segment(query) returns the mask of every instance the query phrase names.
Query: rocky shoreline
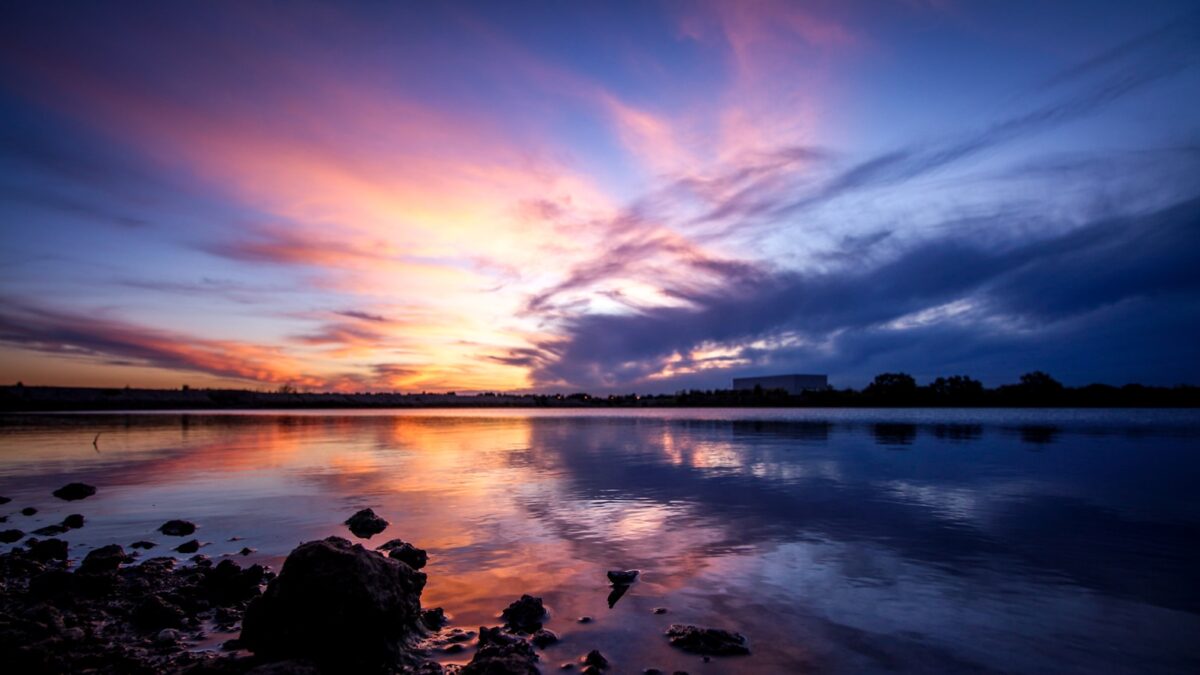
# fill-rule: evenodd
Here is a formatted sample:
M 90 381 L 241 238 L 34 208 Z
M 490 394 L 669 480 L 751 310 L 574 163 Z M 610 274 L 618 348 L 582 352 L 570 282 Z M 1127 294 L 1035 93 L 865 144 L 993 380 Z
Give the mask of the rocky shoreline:
M 116 543 L 94 549 L 74 565 L 66 541 L 34 536 L 0 556 L 0 661 L 13 673 L 196 673 L 264 675 L 339 673 L 388 673 L 484 675 L 532 675 L 540 672 L 540 651 L 560 639 L 544 625 L 551 619 L 540 598 L 524 595 L 500 612 L 501 625 L 473 630 L 449 626 L 443 609 L 421 607 L 427 552 L 396 538 L 373 550 L 337 536 L 303 543 L 289 554 L 278 574 L 259 564 L 243 567 L 229 558 L 216 562 L 201 554 L 180 565 L 173 556 L 142 559 L 136 550 L 152 542 L 134 542 L 129 552 Z M 745 637 L 719 629 L 673 624 L 663 636 L 672 646 L 704 657 L 749 654 Z M 617 669 L 595 648 L 571 662 L 545 666 L 550 669 L 594 674 L 620 672 L 661 673 L 655 668 Z M 361 539 L 384 531 L 388 522 L 365 508 L 345 523 Z M 63 500 L 85 499 L 95 493 L 94 487 L 73 482 L 53 494 Z M 158 529 L 166 536 L 187 537 L 197 529 L 193 523 L 171 519 Z M 609 572 L 614 592 L 623 592 L 638 578 L 635 570 Z M 433 655 L 465 653 L 475 649 L 466 665 L 438 664 Z M 10 544 L 27 536 L 14 527 L 3 533 Z M 71 526 L 83 527 L 84 515 L 72 514 Z M 187 551 L 188 541 L 174 550 Z

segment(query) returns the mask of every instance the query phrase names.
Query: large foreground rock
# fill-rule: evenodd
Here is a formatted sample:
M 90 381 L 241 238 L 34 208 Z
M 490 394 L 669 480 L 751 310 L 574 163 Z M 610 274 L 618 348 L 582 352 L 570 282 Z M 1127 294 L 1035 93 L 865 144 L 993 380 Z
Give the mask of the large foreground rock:
M 338 537 L 303 543 L 289 554 L 278 577 L 271 581 L 265 593 L 248 607 L 243 624 L 242 643 L 257 654 L 268 659 L 310 659 L 332 672 L 364 672 L 384 670 L 405 657 L 407 642 L 419 632 L 420 597 L 426 578 L 423 573 Z

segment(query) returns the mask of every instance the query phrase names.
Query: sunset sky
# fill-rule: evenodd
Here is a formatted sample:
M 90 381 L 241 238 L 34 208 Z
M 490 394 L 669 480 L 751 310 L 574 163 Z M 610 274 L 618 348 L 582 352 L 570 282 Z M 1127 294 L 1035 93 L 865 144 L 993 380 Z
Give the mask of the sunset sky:
M 593 2 L 377 3 L 225 2 L 9 3 L 0 22 L 0 384 L 294 387 L 316 390 L 653 392 L 728 385 L 732 376 L 786 372 L 826 372 L 835 386 L 859 386 L 882 371 L 908 371 L 921 380 L 963 372 L 997 385 L 1039 368 L 1069 383 L 1200 383 L 1200 16 L 1193 2 Z

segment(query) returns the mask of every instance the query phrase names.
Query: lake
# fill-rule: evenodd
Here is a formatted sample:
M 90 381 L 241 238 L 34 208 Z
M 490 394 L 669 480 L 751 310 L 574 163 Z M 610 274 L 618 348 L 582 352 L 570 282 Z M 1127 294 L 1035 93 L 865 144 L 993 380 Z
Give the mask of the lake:
M 169 517 L 195 521 L 205 554 L 215 558 L 250 547 L 256 552 L 240 560 L 278 565 L 297 543 L 331 535 L 351 537 L 342 521 L 368 505 L 392 523 L 370 546 L 398 536 L 430 551 L 423 605 L 444 607 L 457 627 L 495 626 L 500 610 L 523 593 L 543 596 L 562 641 L 543 652 L 544 673 L 597 647 L 621 674 L 649 667 L 698 673 L 1200 672 L 1200 412 L 1188 410 L 662 410 L 439 410 L 38 415 L 0 416 L 0 494 L 14 500 L 0 508 L 9 526 L 28 531 L 81 511 L 88 525 L 63 535 L 77 560 L 91 547 L 146 539 L 174 544 L 154 530 Z M 731 629 L 748 636 L 753 654 L 706 662 L 668 646 L 662 632 L 675 621 Z M 639 568 L 643 576 L 610 608 L 606 569 Z M 99 487 L 97 495 L 83 502 L 60 502 L 49 492 L 76 479 Z M 471 651 L 439 659 L 465 664 Z M 32 518 L 18 514 L 27 505 L 41 509 Z

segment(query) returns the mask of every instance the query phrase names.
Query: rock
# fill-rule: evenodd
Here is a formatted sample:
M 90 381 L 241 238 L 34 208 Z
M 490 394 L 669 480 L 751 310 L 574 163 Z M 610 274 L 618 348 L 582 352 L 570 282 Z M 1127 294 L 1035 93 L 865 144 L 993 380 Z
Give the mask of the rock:
M 40 536 L 54 536 L 62 534 L 68 531 L 68 528 L 61 525 L 52 524 L 45 526 L 33 531 L 33 534 Z
M 180 634 L 178 630 L 169 628 L 165 628 L 158 632 L 153 640 L 158 644 L 163 645 L 173 645 L 178 642 L 180 638 Z
M 544 620 L 548 617 L 541 598 L 525 594 L 519 599 L 510 604 L 501 614 L 507 626 L 518 631 L 531 633 L 541 628 Z
M 393 539 L 377 548 L 379 550 L 387 552 L 390 557 L 401 561 L 413 568 L 418 570 L 423 568 L 427 563 L 428 558 L 427 552 L 399 539 Z
M 344 671 L 375 669 L 405 657 L 404 643 L 416 636 L 420 617 L 420 595 L 426 580 L 425 575 L 337 536 L 304 543 L 291 552 L 278 576 L 270 582 L 265 593 L 251 602 L 245 614 L 241 639 L 249 649 L 264 658 L 309 658 L 322 666 Z
M 175 519 L 166 522 L 157 529 L 166 536 L 187 536 L 193 534 L 196 529 L 195 524 L 188 521 Z
M 192 539 L 176 547 L 174 550 L 181 553 L 188 554 L 195 553 L 200 548 L 200 544 L 196 539 Z
M 247 556 L 255 552 L 255 550 L 249 547 L 243 547 L 238 553 L 243 556 Z
M 92 550 L 87 554 L 78 568 L 78 572 L 86 574 L 105 574 L 114 572 L 128 559 L 120 545 L 112 544 Z
M 607 572 L 607 576 L 611 583 L 619 585 L 628 585 L 634 583 L 640 574 L 639 570 L 610 571 Z
M 34 515 L 38 512 L 36 508 L 32 507 L 25 507 L 19 512 L 25 516 L 30 516 Z
M 0 496 L 0 505 L 6 504 L 11 502 L 11 498 Z
M 83 527 L 85 522 L 84 516 L 81 514 L 71 514 L 64 518 L 61 524 L 64 527 L 70 529 L 77 529 Z
M 159 630 L 166 628 L 181 628 L 186 618 L 184 611 L 177 606 L 165 600 L 158 595 L 149 595 L 144 598 L 134 607 L 131 617 L 136 624 L 148 629 Z
M 652 610 L 653 614 L 660 615 L 668 613 L 668 609 L 663 607 L 657 607 Z
M 577 623 L 582 624 L 587 624 L 593 621 L 592 617 L 588 616 L 582 616 L 577 619 Z
M 131 548 L 136 549 L 149 549 L 153 548 L 157 545 L 153 542 L 142 540 L 131 544 Z
M 69 642 L 77 642 L 83 639 L 86 635 L 83 629 L 78 627 L 72 627 L 63 630 L 61 634 L 63 639 Z
M 451 643 L 443 648 L 443 652 L 449 654 L 459 653 L 465 650 L 465 647 L 460 643 Z
M 44 562 L 52 559 L 63 560 L 67 560 L 68 546 L 66 542 L 58 539 L 49 539 L 40 541 L 31 539 L 27 543 L 29 550 L 30 556 L 36 560 Z
M 552 631 L 543 628 L 537 631 L 532 635 L 530 640 L 533 645 L 539 648 L 544 649 L 548 646 L 559 641 L 559 636 Z
M 593 649 L 581 659 L 581 665 L 594 667 L 601 670 L 608 668 L 609 664 L 608 660 L 597 650 Z
M 0 543 L 13 543 L 19 540 L 25 536 L 23 531 L 16 529 L 9 529 L 0 532 Z
M 630 590 L 631 586 L 627 584 L 614 584 L 611 588 L 610 592 L 607 598 L 607 603 L 610 609 L 614 607 L 621 598 Z
M 666 634 L 671 645 L 691 653 L 722 656 L 733 655 L 742 655 L 750 653 L 746 638 L 740 634 L 713 628 L 701 628 L 693 625 L 673 624 L 668 629 Z
M 224 641 L 221 645 L 221 651 L 235 651 L 243 648 L 242 642 L 236 638 L 235 638 Z
M 94 495 L 96 492 L 96 487 L 80 482 L 72 482 L 53 492 L 52 495 L 62 500 L 71 501 L 81 500 Z
M 642 671 L 642 675 L 664 675 L 660 669 L 654 668 L 647 668 Z
M 479 647 L 471 661 L 460 671 L 460 675 L 538 675 L 537 663 L 538 657 L 530 644 L 524 640 L 502 633 L 499 627 L 490 629 L 481 626 L 480 631 Z
M 344 522 L 355 536 L 368 539 L 375 535 L 385 530 L 389 524 L 386 520 L 376 515 L 370 507 L 359 511 Z
M 265 569 L 260 565 L 253 565 L 244 569 L 231 560 L 223 560 L 205 574 L 201 585 L 206 591 L 211 602 L 218 606 L 227 606 L 253 598 L 260 594 L 260 587 L 265 577 Z
M 423 609 L 420 616 L 421 622 L 424 626 L 430 630 L 436 631 L 446 625 L 447 621 L 443 608 L 437 607 L 435 608 Z

